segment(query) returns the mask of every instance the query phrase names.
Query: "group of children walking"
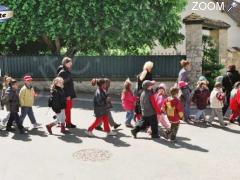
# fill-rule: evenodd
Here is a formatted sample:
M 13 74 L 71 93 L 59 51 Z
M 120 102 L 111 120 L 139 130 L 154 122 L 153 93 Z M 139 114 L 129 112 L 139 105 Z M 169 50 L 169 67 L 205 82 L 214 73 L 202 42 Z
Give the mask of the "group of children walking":
M 13 122 L 16 124 L 20 132 L 21 133 L 25 133 L 26 129 L 23 126 L 23 122 L 27 114 L 33 126 L 33 128 L 37 128 L 42 125 L 38 123 L 37 122 L 34 115 L 32 107 L 34 103 L 35 96 L 37 96 L 32 86 L 32 77 L 27 75 L 23 78 L 24 84 L 20 90 L 19 92 L 18 88 L 19 88 L 17 80 L 7 76 L 4 77 L 4 79 L 1 97 L 1 105 L 3 110 L 5 105 L 8 113 L 7 113 L 6 117 L 2 120 L 2 125 L 6 126 L 6 130 L 8 131 L 12 131 L 16 130 L 12 128 Z M 18 113 L 21 106 L 21 114 L 20 117 Z
M 126 111 L 125 124 L 127 128 L 131 128 L 131 132 L 134 138 L 137 138 L 137 134 L 141 131 L 148 131 L 152 138 L 159 138 L 159 132 L 158 127 L 160 123 L 164 130 L 164 137 L 174 142 L 176 141 L 176 137 L 181 120 L 185 120 L 188 124 L 190 120 L 197 122 L 205 121 L 207 125 L 212 126 L 212 121 L 217 116 L 221 127 L 225 127 L 227 123 L 224 123 L 222 110 L 224 103 L 225 97 L 223 92 L 221 83 L 217 81 L 211 93 L 208 88 L 208 81 L 204 76 L 200 77 L 195 90 L 191 90 L 187 82 L 183 81 L 179 81 L 175 86 L 169 89 L 162 83 L 156 86 L 156 82 L 152 80 L 151 70 L 153 66 L 153 62 L 147 62 L 144 66 L 143 72 L 138 77 L 137 86 L 133 92 L 132 82 L 128 78 L 123 85 L 123 90 L 121 95 L 122 107 Z M 34 99 L 37 95 L 32 86 L 32 77 L 27 75 L 23 78 L 24 84 L 20 91 L 18 89 L 18 82 L 14 79 L 8 76 L 4 77 L 3 89 L 1 96 L 1 107 L 6 106 L 6 110 L 9 112 L 2 121 L 2 125 L 6 125 L 6 131 L 13 131 L 13 122 L 15 122 L 21 134 L 27 131 L 23 126 L 23 121 L 27 114 L 34 128 L 38 128 L 42 125 L 36 122 L 32 107 L 34 103 Z M 110 87 L 110 80 L 105 78 L 91 80 L 92 86 L 97 86 L 93 101 L 94 114 L 96 118 L 85 132 L 89 136 L 94 136 L 93 131 L 95 129 L 105 131 L 107 136 L 115 136 L 117 132 L 111 131 L 110 125 L 116 130 L 120 125 L 114 122 L 111 112 L 112 105 L 110 96 L 107 91 Z M 69 91 L 66 93 L 64 86 L 66 82 L 61 76 L 57 76 L 53 81 L 50 89 L 51 95 L 48 101 L 48 105 L 56 113 L 54 121 L 46 125 L 47 132 L 52 135 L 52 127 L 59 124 L 61 128 L 61 133 L 65 134 L 69 132 L 66 128 L 75 127 L 71 122 L 66 124 L 66 118 L 72 114 L 66 115 L 66 109 L 70 102 L 71 97 L 75 96 L 75 92 Z M 230 107 L 233 112 L 229 120 L 233 121 L 239 117 L 240 113 L 240 82 L 235 84 L 231 96 Z M 190 106 L 192 102 L 196 104 L 197 112 L 194 121 L 190 116 Z M 206 119 L 205 110 L 210 103 L 211 115 L 209 119 Z M 21 108 L 21 115 L 18 114 L 20 106 Z M 103 123 L 103 130 L 101 126 Z

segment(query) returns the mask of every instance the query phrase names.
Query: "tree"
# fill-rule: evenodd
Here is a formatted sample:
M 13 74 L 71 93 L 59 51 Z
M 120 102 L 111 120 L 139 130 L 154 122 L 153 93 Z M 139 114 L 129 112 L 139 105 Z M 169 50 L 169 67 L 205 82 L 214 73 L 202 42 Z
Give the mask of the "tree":
M 215 44 L 213 39 L 209 36 L 204 35 L 203 38 L 203 54 L 204 52 L 203 58 L 203 62 L 202 66 L 203 70 L 203 75 L 208 79 L 210 88 L 211 90 L 214 86 L 215 81 L 216 77 L 217 77 L 221 75 L 221 69 L 225 68 L 223 67 L 225 66 L 220 63 L 219 62 L 218 51 Z
M 181 27 L 181 18 L 180 13 L 186 4 L 185 0 L 141 0 L 115 0 L 117 1 L 107 0 L 100 1 L 94 0 L 73 0 L 69 1 L 63 0 L 10 0 L 2 0 L 2 3 L 14 11 L 14 17 L 5 23 L 0 24 L 0 48 L 7 52 L 11 53 L 11 46 L 15 45 L 18 50 L 30 43 L 36 44 L 40 44 L 36 50 L 43 50 L 47 53 L 46 46 L 50 54 L 59 55 L 63 47 L 67 48 L 66 54 L 71 56 L 78 52 L 84 53 L 95 52 L 103 56 L 112 49 L 120 49 L 126 52 L 137 53 L 140 48 L 147 46 L 151 48 L 157 39 L 163 47 L 167 47 L 174 46 L 183 39 L 183 35 L 178 32 Z

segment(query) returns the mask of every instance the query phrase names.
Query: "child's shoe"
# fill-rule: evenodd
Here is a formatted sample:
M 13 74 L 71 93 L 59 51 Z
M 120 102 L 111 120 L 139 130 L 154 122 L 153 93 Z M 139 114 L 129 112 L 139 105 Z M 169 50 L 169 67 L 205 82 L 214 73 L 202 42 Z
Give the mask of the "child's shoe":
M 46 125 L 47 131 L 50 133 L 48 134 L 52 134 L 52 129 L 51 128 L 55 125 L 52 124 L 48 124 L 50 125 Z
M 126 124 L 128 123 L 125 124 L 127 128 L 132 128 L 134 127 L 130 124 Z
M 114 127 L 114 129 L 116 129 L 122 125 L 120 124 L 115 124 Z
M 84 131 L 85 134 L 90 137 L 93 137 L 95 135 L 90 131 L 86 131 L 88 130 Z
M 2 121 L 2 126 L 6 126 L 7 125 L 8 119 L 6 118 L 5 117 Z
M 11 132 L 15 132 L 16 130 L 14 128 L 10 127 L 6 127 L 6 131 Z
M 99 131 L 103 131 L 103 128 L 101 126 L 97 126 L 95 129 Z
M 111 131 L 107 133 L 107 136 L 116 136 L 118 134 L 115 132 Z
M 137 139 L 137 134 L 132 128 L 131 133 L 135 139 L 136 137 Z
M 151 138 L 154 139 L 159 139 L 160 137 L 158 134 L 156 135 L 152 135 Z
M 70 132 L 65 129 L 65 123 L 62 123 L 61 126 L 61 133 L 66 134 L 67 134 L 69 133 Z
M 34 125 L 33 123 L 33 128 L 36 129 L 42 126 L 41 125 L 40 123 L 35 123 Z

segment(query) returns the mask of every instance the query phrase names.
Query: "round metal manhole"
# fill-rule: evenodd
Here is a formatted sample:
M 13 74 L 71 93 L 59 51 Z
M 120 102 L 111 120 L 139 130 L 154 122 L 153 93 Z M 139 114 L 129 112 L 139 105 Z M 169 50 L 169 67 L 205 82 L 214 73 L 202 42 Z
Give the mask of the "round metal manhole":
M 112 155 L 109 151 L 105 150 L 97 149 L 82 149 L 84 150 L 80 150 L 74 153 L 73 154 L 73 158 L 78 160 L 87 161 L 95 162 L 100 161 L 106 161 L 110 159 Z

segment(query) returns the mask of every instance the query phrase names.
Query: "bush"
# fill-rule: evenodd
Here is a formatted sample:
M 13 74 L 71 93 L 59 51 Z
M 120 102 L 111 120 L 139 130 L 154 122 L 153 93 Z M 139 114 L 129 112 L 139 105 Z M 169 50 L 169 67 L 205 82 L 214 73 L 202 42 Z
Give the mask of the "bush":
M 214 86 L 216 76 L 217 77 L 221 75 L 221 69 L 225 68 L 224 67 L 224 65 L 220 63 L 219 62 L 218 50 L 217 49 L 213 39 L 209 36 L 204 35 L 203 38 L 203 57 L 202 72 L 204 76 L 208 79 L 209 83 L 209 87 L 211 90 Z

